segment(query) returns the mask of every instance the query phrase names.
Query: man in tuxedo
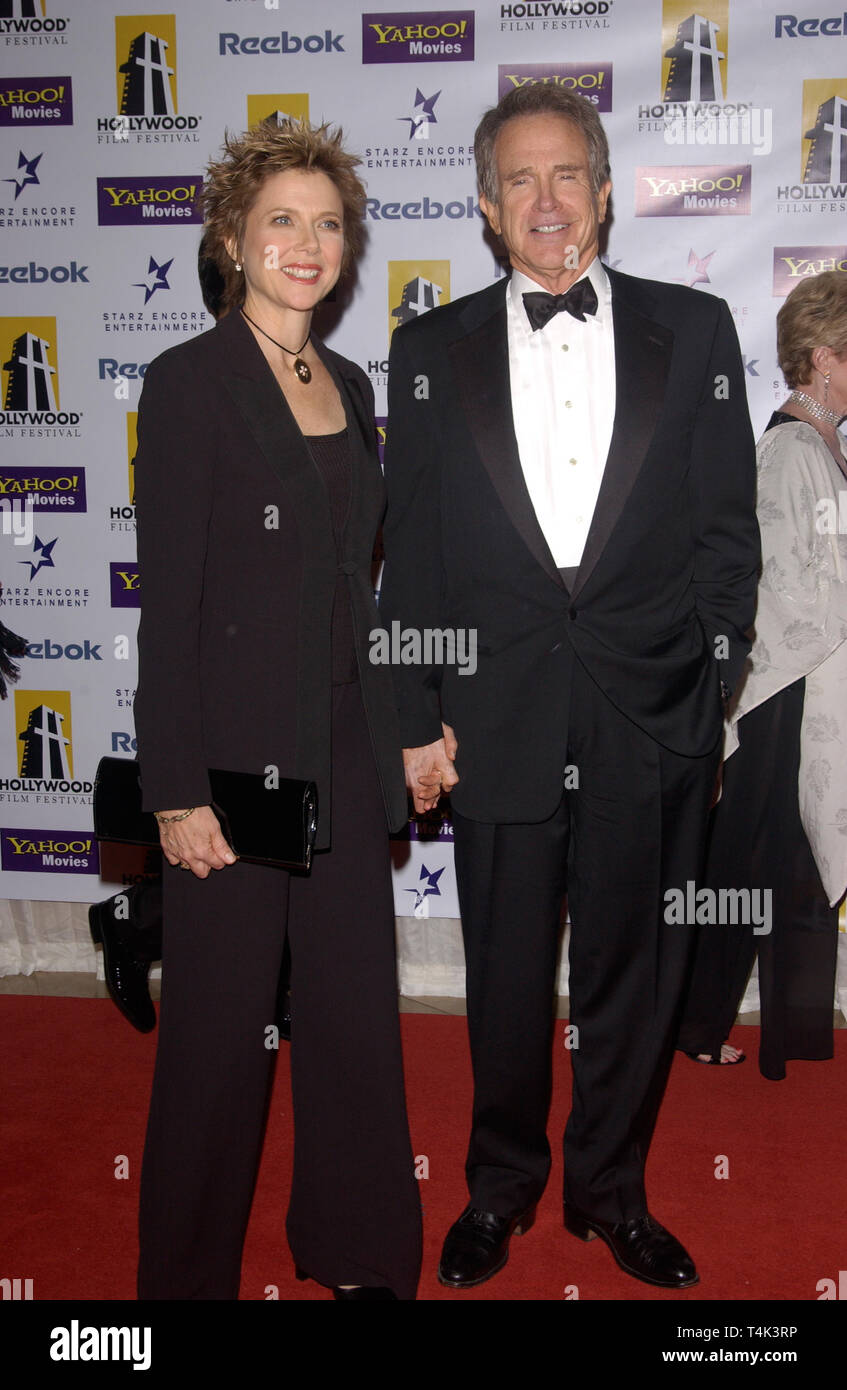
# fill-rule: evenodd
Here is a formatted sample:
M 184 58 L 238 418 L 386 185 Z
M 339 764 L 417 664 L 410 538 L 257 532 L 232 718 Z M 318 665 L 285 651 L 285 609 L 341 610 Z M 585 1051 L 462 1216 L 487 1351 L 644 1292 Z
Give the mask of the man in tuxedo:
M 666 893 L 697 879 L 719 762 L 723 706 L 748 652 L 759 560 L 754 452 L 738 343 L 726 304 L 706 294 L 608 271 L 597 256 L 610 187 L 606 134 L 590 102 L 555 87 L 535 83 L 515 90 L 484 116 L 475 137 L 481 208 L 510 255 L 512 276 L 396 329 L 391 347 L 383 616 L 403 629 L 476 631 L 476 672 L 449 663 L 394 667 L 408 784 L 420 812 L 452 790 L 456 865 L 467 966 L 467 1009 L 474 1077 L 472 1130 L 466 1168 L 470 1202 L 447 1236 L 438 1273 L 443 1284 L 464 1289 L 488 1280 L 507 1260 L 511 1235 L 529 1228 L 551 1164 L 546 1128 L 551 1082 L 552 1004 L 561 904 L 567 893 L 571 924 L 569 985 L 574 1097 L 565 1135 L 564 1225 L 583 1241 L 601 1236 L 623 1270 L 654 1285 L 681 1289 L 698 1281 L 684 1246 L 648 1213 L 643 1169 L 670 1061 L 694 925 L 666 921 Z

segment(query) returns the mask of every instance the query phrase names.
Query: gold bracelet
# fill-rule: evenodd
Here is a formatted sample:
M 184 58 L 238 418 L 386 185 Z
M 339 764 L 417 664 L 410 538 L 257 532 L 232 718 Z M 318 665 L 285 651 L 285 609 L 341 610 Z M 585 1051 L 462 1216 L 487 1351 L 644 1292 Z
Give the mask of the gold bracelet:
M 159 813 L 154 813 L 156 821 L 162 824 L 166 824 L 178 822 L 184 820 L 197 808 L 193 807 L 174 816 L 165 816 Z

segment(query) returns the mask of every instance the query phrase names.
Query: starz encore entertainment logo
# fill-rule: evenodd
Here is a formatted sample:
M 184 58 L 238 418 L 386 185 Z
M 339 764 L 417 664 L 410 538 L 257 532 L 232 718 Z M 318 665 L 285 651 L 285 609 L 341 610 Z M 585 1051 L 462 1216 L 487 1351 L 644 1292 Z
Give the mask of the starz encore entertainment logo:
M 388 63 L 474 61 L 474 11 L 436 11 L 369 13 L 362 15 L 362 64 Z

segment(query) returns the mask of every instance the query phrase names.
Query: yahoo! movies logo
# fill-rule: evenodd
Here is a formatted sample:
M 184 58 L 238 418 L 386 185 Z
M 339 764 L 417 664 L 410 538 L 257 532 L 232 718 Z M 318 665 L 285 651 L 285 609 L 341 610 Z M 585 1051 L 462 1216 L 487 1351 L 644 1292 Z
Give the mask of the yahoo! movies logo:
M 198 201 L 202 186 L 202 175 L 154 175 L 145 177 L 97 178 L 98 224 L 116 226 L 137 225 L 158 221 L 177 221 L 183 223 L 202 223 L 202 212 Z
M 98 142 L 125 143 L 146 140 L 149 132 L 156 132 L 157 143 L 196 142 L 200 116 L 179 113 L 177 99 L 177 46 L 175 17 L 171 15 L 124 15 L 115 17 L 116 69 L 116 115 L 97 118 Z
M 36 829 L 18 828 L 0 828 L 0 867 L 5 871 L 99 874 L 99 846 L 94 836 L 77 830 L 48 830 L 41 827 Z
M 669 216 L 748 215 L 751 209 L 751 166 L 720 166 L 639 167 L 636 171 L 635 216 Z
M 33 510 L 60 511 L 67 513 L 80 513 L 87 511 L 85 468 L 70 470 L 50 467 L 32 466 L 4 466 L 0 465 L 0 508 L 7 505 L 17 509 L 29 508 Z
M 437 11 L 370 13 L 362 14 L 362 63 L 383 63 L 473 61 L 474 56 L 474 11 Z
M 450 260 L 427 260 L 423 261 L 388 261 L 389 340 L 397 326 L 450 301 Z
M 773 259 L 773 296 L 784 297 L 802 280 L 825 272 L 834 271 L 847 276 L 847 245 L 835 246 L 787 246 L 774 248 Z
M 0 426 L 16 428 L 25 437 L 50 438 L 68 436 L 79 437 L 80 412 L 60 410 L 58 381 L 56 318 L 44 316 L 0 318 L 0 363 L 4 375 Z
M 501 65 L 498 70 L 498 100 L 514 89 L 536 83 L 559 86 L 584 97 L 594 105 L 598 112 L 608 112 L 612 110 L 612 64 L 564 63 L 520 64 Z
M 0 77 L 0 126 L 57 126 L 73 124 L 73 104 L 71 77 Z
M 139 569 L 136 562 L 111 562 L 109 567 L 110 575 L 111 607 L 140 607 L 140 590 Z
M 68 18 L 50 16 L 45 13 L 47 6 L 46 0 L 0 0 L 0 39 L 6 46 L 25 47 L 65 45 L 67 41 L 66 32 L 69 22 Z

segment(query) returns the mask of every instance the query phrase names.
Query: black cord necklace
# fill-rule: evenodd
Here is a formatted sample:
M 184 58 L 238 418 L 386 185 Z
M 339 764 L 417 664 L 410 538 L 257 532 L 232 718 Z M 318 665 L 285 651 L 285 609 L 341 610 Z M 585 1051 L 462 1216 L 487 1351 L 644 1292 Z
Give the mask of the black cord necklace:
M 310 331 L 300 350 L 295 351 L 288 349 L 276 340 L 250 318 L 242 306 L 241 311 L 244 318 L 270 341 L 288 355 L 295 357 L 293 372 L 303 384 L 307 384 L 311 381 L 312 373 L 307 363 L 303 361 L 299 355 L 303 351 L 310 339 Z

